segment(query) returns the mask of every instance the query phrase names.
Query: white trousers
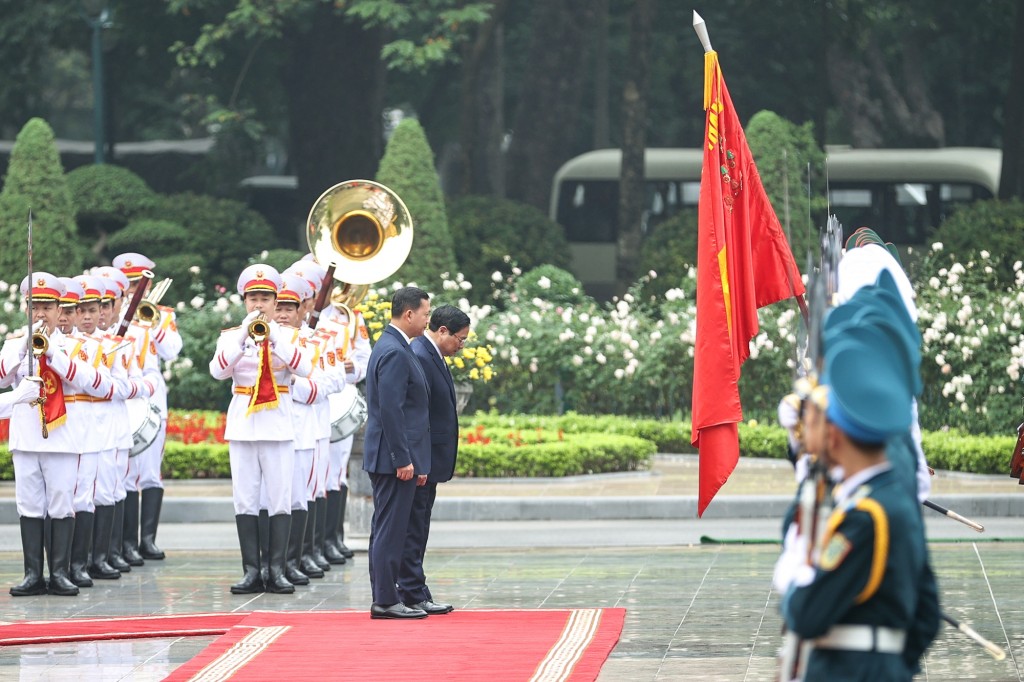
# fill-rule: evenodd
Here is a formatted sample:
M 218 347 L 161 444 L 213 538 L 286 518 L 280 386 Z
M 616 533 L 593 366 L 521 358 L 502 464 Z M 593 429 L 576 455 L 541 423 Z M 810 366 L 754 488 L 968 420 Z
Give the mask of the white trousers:
M 77 479 L 79 457 L 78 453 L 46 453 L 14 451 L 12 456 L 15 478 L 15 492 L 17 512 L 20 517 L 41 518 L 47 517 L 58 519 L 74 516 L 73 501 Z
M 95 512 L 95 498 L 100 457 L 100 453 L 96 452 L 80 453 L 77 469 L 76 484 L 73 499 L 73 512 Z
M 327 491 L 338 491 L 343 487 L 347 487 L 348 465 L 351 454 L 354 436 L 350 436 L 340 441 L 331 443 L 328 438 L 324 441 L 329 445 L 330 461 L 326 487 Z
M 270 515 L 291 514 L 294 460 L 293 441 L 229 441 L 229 452 L 235 514 L 258 515 L 260 507 L 261 485 L 265 489 L 267 509 Z
M 121 472 L 117 465 L 117 449 L 109 449 L 99 453 L 95 490 L 95 505 L 100 506 L 111 506 L 117 501 L 116 492 Z
M 317 439 L 315 453 L 316 477 L 313 499 L 325 498 L 326 494 L 326 487 L 329 475 L 330 466 L 329 445 L 329 438 Z
M 115 502 L 126 499 L 126 480 L 129 470 L 129 448 L 120 448 L 115 451 L 115 485 L 114 496 Z
M 163 488 L 161 472 L 161 468 L 166 438 L 167 420 L 163 419 L 157 435 L 154 441 L 147 449 L 130 459 L 129 465 L 130 469 L 128 478 L 125 483 L 127 491 L 139 491 L 151 488 Z

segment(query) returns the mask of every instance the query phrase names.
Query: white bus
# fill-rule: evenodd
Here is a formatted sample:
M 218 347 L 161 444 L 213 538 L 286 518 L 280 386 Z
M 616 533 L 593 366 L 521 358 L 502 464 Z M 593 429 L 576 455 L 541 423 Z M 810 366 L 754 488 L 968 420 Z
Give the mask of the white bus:
M 843 147 L 827 147 L 830 208 L 849 231 L 864 224 L 874 228 L 886 239 L 902 246 L 922 245 L 956 204 L 994 197 L 998 190 L 1001 150 L 984 148 L 890 149 L 855 150 Z M 585 153 L 566 162 L 554 176 L 549 216 L 564 227 L 570 247 L 573 272 L 593 294 L 602 297 L 614 294 L 619 180 L 621 160 L 620 149 L 603 149 Z M 643 218 L 645 230 L 653 229 L 657 223 L 685 209 L 697 207 L 702 161 L 701 149 L 671 148 L 650 148 L 645 155 L 647 202 Z M 791 203 L 795 216 L 805 204 L 797 181 Z

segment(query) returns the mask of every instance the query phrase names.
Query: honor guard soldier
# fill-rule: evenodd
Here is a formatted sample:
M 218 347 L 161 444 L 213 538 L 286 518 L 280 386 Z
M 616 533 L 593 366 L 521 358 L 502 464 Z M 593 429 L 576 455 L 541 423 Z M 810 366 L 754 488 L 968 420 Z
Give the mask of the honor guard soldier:
M 275 269 L 265 264 L 255 264 L 242 271 L 236 288 L 243 299 L 248 313 L 241 326 L 222 331 L 210 368 L 211 375 L 218 380 L 231 379 L 233 396 L 228 408 L 225 437 L 228 441 L 236 522 L 243 562 L 244 579 L 230 588 L 233 594 L 244 594 L 257 592 L 292 593 L 295 587 L 285 578 L 285 563 L 290 525 L 291 495 L 294 455 L 294 437 L 289 392 L 292 374 L 308 378 L 312 365 L 290 341 L 290 337 L 273 319 L 281 278 Z M 261 484 L 265 487 L 270 517 L 268 583 L 264 586 L 259 573 L 260 559 L 258 516 Z
M 182 348 L 182 339 L 177 330 L 174 310 L 166 306 L 157 306 L 158 319 L 140 322 L 130 333 L 136 340 L 136 362 L 153 385 L 154 391 L 151 399 L 160 411 L 161 424 L 156 437 L 150 447 L 129 460 L 130 472 L 126 487 L 124 538 L 131 551 L 126 549 L 126 560 L 130 563 L 138 563 L 135 550 L 141 559 L 162 560 L 166 556 L 155 543 L 164 491 L 161 474 L 161 468 L 166 434 L 167 412 L 167 389 L 159 361 L 169 362 L 177 358 Z M 152 270 L 156 267 L 152 260 L 139 253 L 123 253 L 114 258 L 112 264 L 126 275 L 130 283 L 126 296 L 130 297 L 141 283 L 143 272 Z M 130 523 L 135 517 L 140 519 L 139 528 Z
M 352 558 L 354 553 L 344 544 L 344 522 L 348 492 L 348 466 L 355 434 L 329 444 L 330 461 L 326 483 L 326 515 L 328 526 L 325 535 L 324 555 L 332 563 L 342 563 L 341 559 Z M 365 378 L 371 350 L 368 331 L 362 316 L 358 311 L 350 307 L 330 304 L 320 314 L 320 328 L 335 332 L 335 345 L 338 363 L 344 367 L 346 384 L 356 385 Z
M 146 379 L 135 361 L 134 338 L 126 331 L 126 338 L 117 336 L 122 299 L 131 284 L 123 272 L 113 266 L 94 269 L 94 274 L 105 283 L 106 292 L 101 302 L 97 337 L 104 345 L 104 352 L 114 387 L 114 392 L 110 401 L 101 405 L 112 417 L 111 441 L 101 454 L 96 491 L 97 505 L 112 505 L 114 510 L 112 529 L 109 536 L 95 538 L 94 556 L 106 556 L 108 563 L 122 573 L 130 571 L 131 565 L 124 556 L 123 545 L 126 491 L 125 483 L 129 473 L 129 454 L 133 444 L 133 434 L 126 401 L 136 399 L 148 401 L 154 391 L 152 381 Z M 134 518 L 133 528 L 139 523 Z M 141 555 L 137 563 L 142 564 Z
M 10 441 L 15 477 L 15 496 L 20 521 L 25 574 L 23 581 L 10 589 L 13 596 L 28 596 L 48 593 L 65 596 L 76 596 L 80 589 L 69 579 L 70 555 L 75 523 L 73 503 L 77 478 L 80 445 L 76 440 L 81 434 L 68 426 L 64 394 L 80 391 L 99 397 L 108 396 L 112 388 L 109 376 L 99 372 L 71 351 L 74 345 L 56 327 L 59 311 L 58 302 L 65 289 L 56 276 L 44 272 L 34 272 L 21 283 L 21 294 L 32 300 L 34 331 L 24 337 L 7 341 L 0 351 L 0 386 L 21 385 L 30 375 L 42 378 L 42 404 L 19 404 L 12 409 Z M 50 532 L 45 544 L 50 566 L 49 584 L 43 577 L 44 517 L 51 518 Z M 29 374 L 29 351 L 37 356 Z
M 892 277 L 883 272 L 877 285 L 865 287 L 827 316 L 823 338 L 825 351 L 822 387 L 815 390 L 804 423 L 808 446 L 819 443 L 827 465 L 842 468 L 842 480 L 833 491 L 834 509 L 821 533 L 817 559 L 808 565 L 808 539 L 791 524 L 773 582 L 783 595 L 781 610 L 791 637 L 800 638 L 810 647 L 802 677 L 815 680 L 910 680 L 919 668 L 919 660 L 937 632 L 939 617 L 936 583 L 930 565 L 920 508 L 891 460 L 900 457 L 912 460 L 914 454 L 905 448 L 887 449 L 887 443 L 910 430 L 913 397 L 919 390 L 920 337 L 900 299 Z
M 119 579 L 121 574 L 106 561 L 106 550 L 97 555 L 93 553 L 95 536 L 108 538 L 112 526 L 114 509 L 112 505 L 96 506 L 95 495 L 102 451 L 110 445 L 113 427 L 112 416 L 105 407 L 111 395 L 95 396 L 82 391 L 71 390 L 65 394 L 69 426 L 79 434 L 78 446 L 80 454 L 76 489 L 73 503 L 76 519 L 71 561 L 70 580 L 80 587 L 92 587 L 92 579 Z M 110 375 L 99 339 L 96 335 L 100 316 L 100 304 L 106 290 L 103 280 L 90 275 L 80 275 L 73 278 L 81 293 L 77 303 L 78 313 L 76 330 L 66 338 L 71 345 L 71 356 L 76 356 L 109 379 Z

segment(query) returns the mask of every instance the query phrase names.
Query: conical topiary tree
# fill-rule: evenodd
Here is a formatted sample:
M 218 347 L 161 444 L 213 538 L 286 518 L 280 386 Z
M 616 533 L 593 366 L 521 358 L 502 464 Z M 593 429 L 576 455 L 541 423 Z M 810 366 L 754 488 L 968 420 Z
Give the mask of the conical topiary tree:
M 376 180 L 397 192 L 408 208 L 414 223 L 414 242 L 409 258 L 393 278 L 404 283 L 414 282 L 429 291 L 440 291 L 441 273 L 454 273 L 456 266 L 453 244 L 449 229 L 444 201 L 437 173 L 434 166 L 434 158 L 421 125 L 414 119 L 405 119 L 396 128 L 389 141 L 379 167 Z
M 27 122 L 16 138 L 0 198 L 0 243 L 5 245 L 0 251 L 0 279 L 18 284 L 26 274 L 26 238 L 28 214 L 31 208 L 33 220 L 34 269 L 60 275 L 73 275 L 82 272 L 83 250 L 79 242 L 72 203 L 52 130 L 43 119 L 34 118 Z

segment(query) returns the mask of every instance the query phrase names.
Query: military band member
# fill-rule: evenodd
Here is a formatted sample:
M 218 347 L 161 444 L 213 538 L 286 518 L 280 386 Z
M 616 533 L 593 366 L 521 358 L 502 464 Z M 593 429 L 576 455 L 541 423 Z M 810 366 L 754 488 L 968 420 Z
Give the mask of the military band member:
M 97 397 L 82 391 L 72 390 L 65 394 L 69 427 L 78 432 L 79 457 L 76 487 L 73 504 L 76 518 L 69 577 L 78 587 L 91 587 L 94 579 L 119 579 L 121 574 L 106 561 L 106 551 L 91 556 L 96 535 L 108 538 L 113 518 L 113 505 L 96 506 L 95 494 L 101 454 L 108 445 L 113 426 L 111 416 L 103 407 L 102 401 L 109 400 L 109 394 Z M 99 278 L 89 275 L 81 275 L 73 279 L 82 292 L 77 304 L 78 314 L 75 332 L 66 337 L 71 344 L 71 354 L 86 362 L 109 379 L 109 372 L 100 342 L 95 336 L 100 314 L 100 303 L 105 293 L 105 285 Z
M 353 557 L 353 552 L 344 544 L 344 523 L 348 492 L 348 466 L 355 434 L 329 444 L 330 458 L 326 481 L 326 516 L 328 526 L 325 533 L 324 556 L 332 563 L 342 563 L 342 559 Z M 321 311 L 319 328 L 334 332 L 337 360 L 344 367 L 346 384 L 356 385 L 365 378 L 371 350 L 368 332 L 362 315 L 356 310 L 331 304 Z
M 308 584 L 310 577 L 323 578 L 323 571 L 312 558 L 312 532 L 307 552 L 306 542 L 309 508 L 315 499 L 317 480 L 317 437 L 323 429 L 317 406 L 326 402 L 329 394 L 336 390 L 335 382 L 320 366 L 323 340 L 312 336 L 312 331 L 301 318 L 302 302 L 311 296 L 313 290 L 308 281 L 297 275 L 286 272 L 282 276 L 283 285 L 278 297 L 275 320 L 286 330 L 292 332 L 291 342 L 299 347 L 310 360 L 313 371 L 308 378 L 293 376 L 291 385 L 292 413 L 295 430 L 295 462 L 292 493 L 292 520 L 286 569 L 289 580 L 295 584 Z
M 129 286 L 129 281 L 121 270 L 111 267 L 101 267 L 93 272 L 106 284 L 106 293 L 100 304 L 100 318 L 98 328 L 98 338 L 104 345 L 105 355 L 115 389 L 110 401 L 99 406 L 112 415 L 111 441 L 101 453 L 96 492 L 97 505 L 112 505 L 114 510 L 112 527 L 108 536 L 95 538 L 94 556 L 105 555 L 109 564 L 122 573 L 129 572 L 131 567 L 124 555 L 123 543 L 126 491 L 125 483 L 129 473 L 129 453 L 133 443 L 133 434 L 126 401 L 137 398 L 149 400 L 153 393 L 152 381 L 145 379 L 135 360 L 134 338 L 127 331 L 125 338 L 117 336 L 122 299 Z
M 15 496 L 20 521 L 25 574 L 24 579 L 10 590 L 13 596 L 28 596 L 48 593 L 65 596 L 76 596 L 80 590 L 69 578 L 71 545 L 74 532 L 74 500 L 79 454 L 78 433 L 67 425 L 67 409 L 63 392 L 81 391 L 100 398 L 109 395 L 113 388 L 109 376 L 99 372 L 72 352 L 74 344 L 56 328 L 59 311 L 58 302 L 65 289 L 56 276 L 44 272 L 34 272 L 21 283 L 21 293 L 33 300 L 33 324 L 46 338 L 46 350 L 40 353 L 31 373 L 43 379 L 43 405 L 18 404 L 12 410 L 10 440 L 15 476 Z M 19 385 L 28 378 L 27 337 L 8 340 L 0 351 L 0 386 Z M 51 530 L 45 544 L 50 566 L 49 584 L 43 577 L 44 517 L 51 518 Z M 47 427 L 48 437 L 44 438 L 42 428 Z
M 247 315 L 240 326 L 222 331 L 210 368 L 211 375 L 218 380 L 231 379 L 233 396 L 228 408 L 225 436 L 229 443 L 233 496 L 244 574 L 242 581 L 232 586 L 231 593 L 244 594 L 257 592 L 292 593 L 295 587 L 285 577 L 285 562 L 289 536 L 294 455 L 290 392 L 291 375 L 309 377 L 312 364 L 290 340 L 290 336 L 272 319 L 282 278 L 270 265 L 258 264 L 245 268 L 238 279 L 237 290 L 244 300 Z M 259 528 L 258 519 L 261 485 L 265 487 L 270 517 L 268 583 L 264 586 L 259 573 Z M 249 329 L 254 321 L 259 328 Z
M 843 477 L 834 490 L 834 509 L 823 530 L 819 559 L 808 565 L 808 540 L 791 525 L 773 582 L 783 595 L 781 610 L 788 629 L 811 646 L 803 675 L 806 680 L 910 680 L 919 668 L 919 660 L 937 632 L 939 615 L 936 584 L 930 565 L 919 504 L 906 491 L 892 460 L 900 456 L 912 461 L 914 455 L 905 449 L 887 450 L 887 443 L 910 429 L 913 396 L 919 389 L 920 336 L 907 324 L 909 317 L 891 277 L 884 272 L 878 285 L 863 288 L 849 302 L 833 310 L 825 322 L 823 388 L 817 389 L 805 412 L 804 430 L 809 448 L 821 452 L 830 466 L 841 467 Z
M 125 557 L 128 562 L 138 564 L 140 559 L 161 560 L 166 556 L 155 542 L 164 492 L 161 473 L 167 422 L 167 388 L 159 362 L 175 360 L 182 349 L 182 340 L 177 328 L 174 310 L 166 306 L 158 306 L 159 319 L 151 323 L 141 321 L 130 333 L 136 340 L 135 354 L 137 363 L 146 377 L 153 384 L 154 392 L 151 398 L 161 413 L 161 423 L 157 436 L 149 448 L 129 460 L 130 473 L 126 482 L 125 519 L 124 529 L 125 545 Z M 113 259 L 113 267 L 120 269 L 129 278 L 130 286 L 124 297 L 129 299 L 142 280 L 142 272 L 156 268 L 152 260 L 139 253 L 123 253 Z M 132 523 L 137 517 L 139 521 L 138 527 Z

